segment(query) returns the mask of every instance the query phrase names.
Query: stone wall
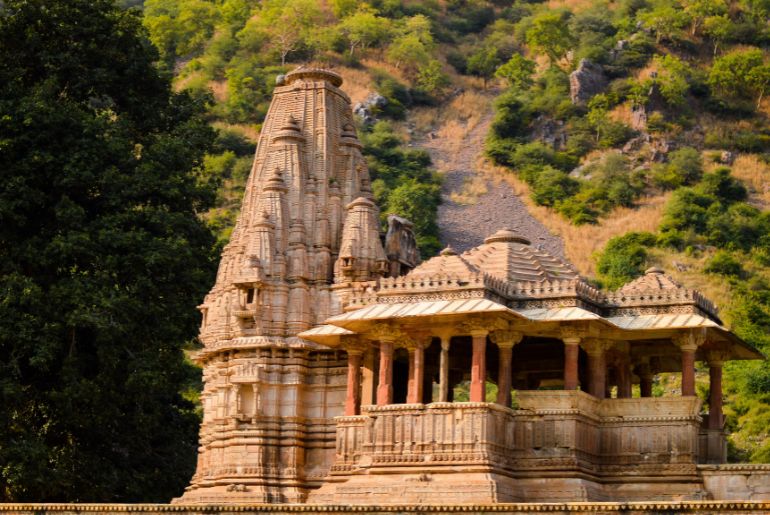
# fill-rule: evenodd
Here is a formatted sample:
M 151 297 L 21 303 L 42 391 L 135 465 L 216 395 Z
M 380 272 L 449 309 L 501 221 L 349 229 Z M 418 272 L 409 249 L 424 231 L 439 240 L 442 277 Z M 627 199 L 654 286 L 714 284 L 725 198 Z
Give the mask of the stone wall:
M 699 471 L 703 479 L 705 486 L 714 499 L 735 500 L 770 500 L 770 464 L 722 464 L 720 465 L 699 465 Z
M 770 502 L 742 502 L 688 502 L 666 503 L 552 503 L 530 504 L 462 505 L 447 506 L 425 505 L 375 505 L 359 506 L 269 505 L 211 505 L 201 506 L 179 505 L 126 504 L 0 504 L 0 515 L 82 515 L 86 513 L 109 515 L 122 515 L 129 513 L 156 515 L 172 512 L 181 515 L 203 515 L 262 514 L 287 515 L 300 513 L 307 515 L 363 513 L 378 515 L 411 513 L 417 514 L 447 515 L 456 513 L 495 514 L 509 514 L 548 513 L 556 515 L 576 515 L 581 514 L 604 515 L 636 515 L 670 513 L 728 514 L 732 515 L 770 513 Z

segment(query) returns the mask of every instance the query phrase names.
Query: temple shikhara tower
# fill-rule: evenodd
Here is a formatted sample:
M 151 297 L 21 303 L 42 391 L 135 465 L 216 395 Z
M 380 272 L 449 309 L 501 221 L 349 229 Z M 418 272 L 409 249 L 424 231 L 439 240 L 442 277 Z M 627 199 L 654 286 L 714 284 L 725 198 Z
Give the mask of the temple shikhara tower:
M 727 360 L 762 359 L 762 355 L 723 326 L 712 303 L 655 268 L 614 292 L 600 291 L 580 277 L 569 263 L 532 245 L 525 234 L 502 228 L 462 255 L 449 248 L 421 263 L 410 222 L 391 214 L 384 234 L 347 96 L 341 91 L 342 78 L 330 71 L 302 67 L 281 78 L 262 130 L 238 222 L 223 253 L 215 285 L 200 306 L 202 348 L 195 358 L 204 369 L 203 413 L 197 469 L 180 503 L 314 503 L 318 504 L 463 503 L 733 499 L 770 499 L 770 466 L 727 465 L 721 388 L 722 366 Z M 671 372 L 682 380 L 675 392 L 655 391 L 655 376 Z M 696 394 L 696 366 L 708 378 L 708 409 Z

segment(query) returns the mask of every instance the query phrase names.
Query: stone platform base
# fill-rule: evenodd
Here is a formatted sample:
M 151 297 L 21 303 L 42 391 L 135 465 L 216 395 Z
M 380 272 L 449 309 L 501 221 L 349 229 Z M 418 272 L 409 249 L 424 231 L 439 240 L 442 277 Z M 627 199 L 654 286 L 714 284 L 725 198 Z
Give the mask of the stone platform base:
M 349 476 L 343 481 L 335 482 L 332 476 L 320 489 L 310 492 L 307 502 L 311 504 L 335 504 L 366 505 L 398 502 L 418 504 L 515 503 L 592 502 L 617 502 L 627 500 L 642 502 L 672 502 L 706 500 L 712 498 L 704 488 L 700 477 L 674 479 L 666 477 L 664 481 L 636 477 L 630 482 L 608 482 L 602 483 L 583 477 L 512 477 L 492 472 L 456 471 L 446 470 L 441 473 L 426 467 L 422 473 L 361 474 Z M 743 497 L 748 500 L 759 500 L 765 497 Z
M 271 514 L 278 515 L 309 514 L 313 515 L 366 513 L 371 515 L 414 514 L 448 515 L 458 513 L 523 515 L 535 512 L 562 515 L 588 514 L 597 515 L 689 514 L 726 514 L 733 515 L 770 513 L 770 502 L 708 502 L 693 501 L 676 503 L 531 503 L 482 505 L 474 504 L 438 506 L 434 505 L 364 505 L 358 506 L 322 505 L 195 505 L 111 504 L 0 504 L 0 515 L 79 515 L 88 514 L 123 515 L 127 513 L 158 515 L 172 512 L 182 515 L 198 515 Z

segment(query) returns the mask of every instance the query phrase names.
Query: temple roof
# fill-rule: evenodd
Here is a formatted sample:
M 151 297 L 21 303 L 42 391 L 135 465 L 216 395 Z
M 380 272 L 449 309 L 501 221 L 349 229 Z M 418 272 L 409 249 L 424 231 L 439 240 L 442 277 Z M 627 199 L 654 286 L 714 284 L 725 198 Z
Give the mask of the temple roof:
M 456 251 L 450 246 L 440 252 L 440 254 L 422 263 L 409 273 L 406 277 L 416 278 L 441 275 L 450 276 L 455 276 L 459 278 L 466 278 L 479 273 L 479 269 L 470 263 L 462 256 L 458 255 Z
M 536 282 L 545 281 L 578 279 L 579 275 L 571 264 L 542 250 L 532 246 L 530 241 L 509 229 L 502 229 L 485 239 L 483 244 L 470 250 L 463 254 L 468 261 L 488 274 L 510 282 L 521 281 Z
M 405 275 L 361 283 L 352 289 L 343 313 L 328 318 L 324 323 L 358 333 L 365 332 L 385 320 L 424 329 L 434 324 L 453 324 L 468 317 L 502 321 L 532 334 L 559 338 L 564 324 L 616 339 L 631 341 L 667 341 L 683 331 L 707 330 L 713 339 L 712 347 L 727 351 L 731 359 L 757 359 L 763 356 L 723 326 L 714 305 L 697 291 L 686 288 L 657 268 L 651 268 L 642 276 L 613 292 L 599 290 L 582 278 L 571 264 L 531 245 L 527 239 L 511 230 L 503 229 L 488 237 L 481 245 L 460 255 L 450 247 Z M 328 345 L 343 334 L 327 327 L 317 334 L 311 331 L 299 334 L 304 338 Z
M 665 274 L 663 270 L 657 267 L 653 267 L 646 270 L 644 275 L 627 283 L 620 288 L 618 292 L 626 293 L 646 291 L 668 290 L 684 288 L 677 282 L 671 277 Z

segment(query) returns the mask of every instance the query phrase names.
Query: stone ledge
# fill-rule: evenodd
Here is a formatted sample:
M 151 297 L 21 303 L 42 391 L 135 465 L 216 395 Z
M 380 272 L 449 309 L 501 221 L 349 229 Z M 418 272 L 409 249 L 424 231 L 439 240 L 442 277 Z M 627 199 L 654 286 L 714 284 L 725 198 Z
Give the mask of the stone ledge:
M 18 503 L 0 504 L 0 514 L 17 515 L 44 515 L 50 513 L 66 514 L 89 513 L 113 514 L 118 513 L 165 513 L 170 512 L 191 514 L 268 513 L 282 514 L 297 513 L 372 513 L 376 514 L 393 513 L 497 513 L 507 513 L 511 514 L 539 512 L 558 513 L 599 513 L 603 514 L 656 513 L 664 512 L 679 513 L 703 513 L 705 509 L 710 513 L 736 514 L 741 513 L 769 513 L 770 502 L 734 501 L 687 501 L 683 502 L 633 502 L 625 503 L 603 502 L 547 503 L 466 504 L 448 505 L 359 505 L 355 506 L 337 505 L 279 504 L 198 505 L 166 504 L 70 504 Z

